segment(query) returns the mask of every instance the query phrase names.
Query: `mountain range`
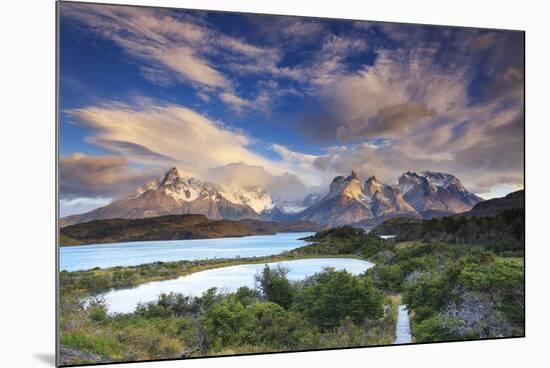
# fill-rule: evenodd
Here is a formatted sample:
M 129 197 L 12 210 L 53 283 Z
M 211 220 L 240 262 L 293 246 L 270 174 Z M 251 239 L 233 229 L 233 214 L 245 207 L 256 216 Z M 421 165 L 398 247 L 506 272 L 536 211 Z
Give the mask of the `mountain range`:
M 276 203 L 265 189 L 257 186 L 242 187 L 201 181 L 191 175 L 183 175 L 175 168 L 171 168 L 161 179 L 150 181 L 139 188 L 131 195 L 86 213 L 68 216 L 60 219 L 60 227 L 96 220 L 117 218 L 124 219 L 134 219 L 155 217 L 167 215 L 202 214 L 213 220 L 227 219 L 232 220 L 249 219 L 275 221 L 310 221 L 326 226 L 338 226 L 350 224 L 371 228 L 387 219 L 396 217 L 427 218 L 454 214 L 468 211 L 483 199 L 466 190 L 458 178 L 450 174 L 428 171 L 419 173 L 407 172 L 400 176 L 396 185 L 385 184 L 372 175 L 363 184 L 356 173 L 352 171 L 348 177 L 338 176 L 333 179 L 326 194 L 312 193 L 299 202 L 281 201 Z
M 332 226 L 352 224 L 358 226 L 371 227 L 391 218 L 397 217 L 428 218 L 453 214 L 467 211 L 483 199 L 467 191 L 458 178 L 449 174 L 427 171 L 419 173 L 407 172 L 400 176 L 397 185 L 390 185 L 382 183 L 374 176 L 369 177 L 362 186 L 356 173 L 352 171 L 351 175 L 347 177 L 339 176 L 332 181 L 329 192 L 324 198 L 301 213 L 298 218 Z
M 127 197 L 113 202 L 106 206 L 98 208 L 86 213 L 64 217 L 60 221 L 60 227 L 94 220 L 118 218 L 125 219 L 132 219 L 145 218 L 176 214 L 202 214 L 213 220 L 226 219 L 232 220 L 249 219 L 260 219 L 260 213 L 274 207 L 273 200 L 265 190 L 259 187 L 247 187 L 227 186 L 201 181 L 189 175 L 181 175 L 176 168 L 171 168 L 161 180 L 154 180 L 137 189 L 135 193 Z

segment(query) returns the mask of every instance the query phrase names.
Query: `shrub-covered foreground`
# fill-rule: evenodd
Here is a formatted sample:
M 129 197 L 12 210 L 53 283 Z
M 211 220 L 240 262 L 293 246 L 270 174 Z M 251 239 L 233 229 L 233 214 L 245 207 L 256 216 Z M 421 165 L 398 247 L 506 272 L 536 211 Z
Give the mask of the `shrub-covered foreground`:
M 509 257 L 509 248 L 496 246 L 492 243 L 484 247 L 465 243 L 450 244 L 437 241 L 427 242 L 413 241 L 405 242 L 385 241 L 348 226 L 318 233 L 312 238 L 319 242 L 296 250 L 305 254 L 324 252 L 331 254 L 351 254 L 367 258 L 377 264 L 366 273 L 373 279 L 375 286 L 387 293 L 401 294 L 411 313 L 412 329 L 414 341 L 425 342 L 518 336 L 524 336 L 524 268 L 523 257 Z M 522 254 L 522 247 L 516 245 L 514 250 Z
M 109 315 L 103 302 L 97 299 L 85 304 L 75 297 L 64 296 L 61 308 L 61 344 L 87 352 L 97 354 L 111 361 L 161 359 L 207 355 L 218 355 L 358 346 L 388 344 L 393 341 L 396 312 L 396 305 L 375 286 L 371 277 L 352 275 L 345 271 L 326 270 L 300 282 L 289 282 L 284 268 L 270 268 L 266 265 L 262 273 L 256 276 L 257 287 L 253 289 L 242 287 L 232 294 L 222 294 L 211 288 L 200 297 L 193 298 L 178 294 L 160 295 L 156 302 L 140 305 L 134 313 L 122 315 Z
M 398 299 L 408 305 L 414 342 L 425 342 L 520 336 L 524 336 L 524 280 L 523 257 L 510 257 L 522 253 L 518 244 L 512 253 L 509 247 L 500 247 L 493 243 L 483 246 L 457 242 L 451 244 L 439 241 L 416 241 L 398 242 L 367 235 L 362 230 L 345 227 L 319 232 L 312 239 L 314 243 L 280 256 L 265 257 L 266 262 L 288 259 L 323 256 L 351 256 L 370 260 L 377 264 L 363 275 L 355 276 L 343 271 L 326 270 L 300 282 L 289 282 L 285 269 L 267 267 L 256 278 L 256 287 L 252 289 L 244 287 L 231 294 L 222 294 L 212 289 L 196 299 L 180 294 L 161 295 L 156 302 L 142 305 L 132 314 L 111 316 L 100 299 L 84 305 L 81 297 L 106 288 L 172 277 L 213 267 L 261 261 L 254 259 L 208 262 L 175 262 L 79 272 L 61 273 L 61 344 L 67 347 L 80 350 L 108 361 L 163 359 L 194 356 L 301 350 L 388 344 L 393 343 Z

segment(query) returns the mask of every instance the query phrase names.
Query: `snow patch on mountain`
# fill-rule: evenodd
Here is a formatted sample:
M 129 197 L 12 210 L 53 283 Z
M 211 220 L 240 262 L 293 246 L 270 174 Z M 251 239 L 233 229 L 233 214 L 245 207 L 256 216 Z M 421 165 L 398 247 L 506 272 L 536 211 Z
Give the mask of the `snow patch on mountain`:
M 283 213 L 290 214 L 296 214 L 301 212 L 305 210 L 307 207 L 296 204 L 290 203 L 288 204 L 282 205 L 279 207 Z
M 226 198 L 229 202 L 246 205 L 255 210 L 258 214 L 266 210 L 272 209 L 274 207 L 274 203 L 271 197 L 264 188 L 256 186 L 242 187 L 232 186 L 221 186 L 220 194 Z

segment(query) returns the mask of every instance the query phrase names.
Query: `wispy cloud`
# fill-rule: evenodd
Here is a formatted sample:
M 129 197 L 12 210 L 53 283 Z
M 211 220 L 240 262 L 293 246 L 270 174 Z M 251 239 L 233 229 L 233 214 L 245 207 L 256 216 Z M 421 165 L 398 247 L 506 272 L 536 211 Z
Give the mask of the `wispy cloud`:
M 231 109 L 232 109 L 238 113 L 240 113 L 246 108 L 253 106 L 253 102 L 249 100 L 240 97 L 232 93 L 228 92 L 224 92 L 219 95 L 220 99 L 228 105 L 229 105 Z
M 132 107 L 125 104 L 110 103 L 100 106 L 72 109 L 64 111 L 74 122 L 90 129 L 92 133 L 87 136 L 86 140 L 124 157 L 133 162 L 150 165 L 159 165 L 178 164 L 187 171 L 200 175 L 210 168 L 240 162 L 263 167 L 275 175 L 284 173 L 288 167 L 278 161 L 270 160 L 255 152 L 250 148 L 256 141 L 244 132 L 230 128 L 222 123 L 213 121 L 191 109 L 180 105 L 154 103 L 148 100 L 134 103 Z
M 197 88 L 203 96 L 220 89 L 223 96 L 234 96 L 234 98 L 222 98 L 233 110 L 238 105 L 236 99 L 246 100 L 236 92 L 234 83 L 220 64 L 236 62 L 242 65 L 249 66 L 267 64 L 274 68 L 278 60 L 278 51 L 270 48 L 263 48 L 229 36 L 187 17 L 179 17 L 168 10 L 85 4 L 63 4 L 61 16 L 77 21 L 83 31 L 92 31 L 101 37 L 112 41 L 131 57 L 141 62 L 140 68 L 144 77 L 155 83 L 166 85 L 182 82 L 189 82 Z M 238 111 L 245 106 L 241 103 Z
M 429 48 L 418 42 L 415 48 L 390 51 L 380 50 L 374 65 L 365 67 L 358 73 L 350 73 L 331 82 L 320 92 L 320 99 L 327 112 L 322 116 L 303 116 L 297 123 L 302 133 L 321 143 L 333 143 L 341 149 L 332 148 L 314 162 L 319 169 L 334 172 L 344 172 L 354 169 L 364 175 L 374 174 L 392 183 L 402 171 L 431 169 L 450 172 L 459 176 L 471 190 L 481 193 L 489 192 L 492 186 L 505 182 L 511 185 L 521 185 L 523 178 L 523 74 L 520 69 L 504 65 L 494 72 L 496 76 L 491 83 L 480 89 L 483 97 L 487 90 L 498 90 L 499 86 L 507 86 L 477 101 L 471 99 L 471 84 L 476 76 L 479 55 L 475 58 L 468 52 L 454 50 L 445 54 L 444 46 L 433 44 Z M 373 147 L 353 142 L 385 138 L 387 143 L 382 147 Z M 490 42 L 499 42 L 498 37 L 492 37 Z M 473 44 L 477 37 L 465 40 Z

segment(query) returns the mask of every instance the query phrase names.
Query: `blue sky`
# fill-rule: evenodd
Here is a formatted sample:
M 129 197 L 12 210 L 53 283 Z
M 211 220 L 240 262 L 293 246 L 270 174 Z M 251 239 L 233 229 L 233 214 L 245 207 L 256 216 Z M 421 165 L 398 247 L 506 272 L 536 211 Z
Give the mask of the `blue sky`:
M 62 215 L 85 211 L 131 193 L 137 186 L 173 166 L 204 180 L 235 181 L 242 185 L 262 185 L 273 191 L 276 197 L 296 197 L 322 190 L 334 176 L 355 170 L 364 178 L 373 175 L 393 184 L 403 171 L 437 170 L 457 175 L 470 190 L 486 197 L 498 196 L 523 186 L 523 33 L 515 32 L 289 17 L 83 4 L 60 3 L 61 127 L 60 131 Z

